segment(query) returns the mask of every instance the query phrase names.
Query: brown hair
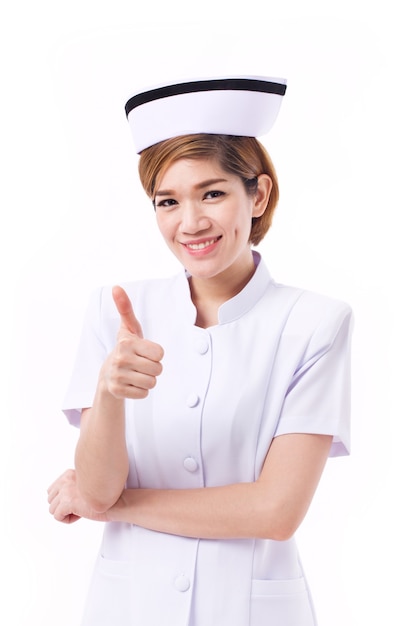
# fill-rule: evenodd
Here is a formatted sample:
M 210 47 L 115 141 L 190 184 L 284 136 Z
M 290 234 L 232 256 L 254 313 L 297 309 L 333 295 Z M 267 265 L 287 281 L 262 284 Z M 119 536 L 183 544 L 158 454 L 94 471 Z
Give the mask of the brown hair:
M 139 176 L 144 189 L 148 196 L 153 200 L 154 192 L 158 182 L 172 163 L 182 158 L 193 159 L 214 159 L 224 171 L 240 177 L 249 195 L 255 194 L 257 189 L 257 177 L 261 174 L 266 174 L 272 179 L 272 188 L 265 212 L 259 217 L 253 218 L 250 238 L 250 242 L 255 245 L 259 244 L 271 226 L 273 214 L 279 198 L 279 191 L 276 173 L 270 157 L 266 150 L 256 138 L 224 135 L 196 134 L 176 137 L 158 143 L 142 151 L 139 160 Z

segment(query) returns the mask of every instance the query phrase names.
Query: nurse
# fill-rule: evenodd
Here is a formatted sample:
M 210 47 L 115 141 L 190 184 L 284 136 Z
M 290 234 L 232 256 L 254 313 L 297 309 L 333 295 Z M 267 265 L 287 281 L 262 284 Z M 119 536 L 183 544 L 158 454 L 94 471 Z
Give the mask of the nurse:
M 261 256 L 253 250 L 268 231 L 279 195 L 273 163 L 258 138 L 272 127 L 287 87 L 284 79 L 231 77 L 165 85 L 137 94 L 125 104 L 138 155 L 140 179 L 153 204 L 157 223 L 164 241 L 185 269 L 177 276 L 98 289 L 91 298 L 64 409 L 69 421 L 81 429 L 73 469 L 68 470 L 48 488 L 50 511 L 58 521 L 69 523 L 84 518 L 104 522 L 103 539 L 87 598 L 82 626 L 313 626 L 317 623 L 294 537 L 310 505 L 328 456 L 348 455 L 351 310 L 344 302 L 273 281 Z

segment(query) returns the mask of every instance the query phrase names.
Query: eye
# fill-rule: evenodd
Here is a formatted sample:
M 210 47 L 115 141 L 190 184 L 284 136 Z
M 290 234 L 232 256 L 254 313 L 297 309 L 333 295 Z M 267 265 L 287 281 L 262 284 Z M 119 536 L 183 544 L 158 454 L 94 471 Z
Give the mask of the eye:
M 225 195 L 225 192 L 218 190 L 210 190 L 204 194 L 204 198 L 211 199 L 216 199 L 220 197 Z
M 175 199 L 171 198 L 165 198 L 167 199 L 162 199 L 159 201 L 155 203 L 154 201 L 154 203 L 156 207 L 166 208 L 170 208 L 176 205 L 177 203 L 177 201 Z

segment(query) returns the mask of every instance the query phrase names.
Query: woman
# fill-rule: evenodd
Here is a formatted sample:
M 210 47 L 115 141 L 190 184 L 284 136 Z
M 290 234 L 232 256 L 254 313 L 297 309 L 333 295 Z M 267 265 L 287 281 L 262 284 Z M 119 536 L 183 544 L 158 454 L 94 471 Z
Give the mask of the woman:
M 144 92 L 128 101 L 127 111 L 140 157 L 139 171 L 142 184 L 153 203 L 160 233 L 186 271 L 173 278 L 138 282 L 99 291 L 91 299 L 72 381 L 64 409 L 71 422 L 81 426 L 73 470 L 66 471 L 49 489 L 50 510 L 57 520 L 69 523 L 82 517 L 107 523 L 88 598 L 83 625 L 103 626 L 314 626 L 315 616 L 293 535 L 306 514 L 328 456 L 346 454 L 349 446 L 349 347 L 351 312 L 348 305 L 314 293 L 274 283 L 259 254 L 251 250 L 267 233 L 278 198 L 278 186 L 272 162 L 256 136 L 273 123 L 286 88 L 283 81 L 256 78 L 188 82 Z

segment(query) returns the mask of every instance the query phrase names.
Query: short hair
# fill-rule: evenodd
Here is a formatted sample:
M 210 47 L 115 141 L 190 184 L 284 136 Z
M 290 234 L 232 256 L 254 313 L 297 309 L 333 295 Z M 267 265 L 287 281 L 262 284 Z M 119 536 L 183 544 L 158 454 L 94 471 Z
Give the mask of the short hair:
M 139 160 L 139 177 L 145 192 L 154 201 L 154 195 L 158 182 L 172 163 L 181 159 L 211 159 L 217 162 L 224 171 L 240 177 L 248 194 L 253 196 L 256 192 L 258 175 L 266 174 L 272 179 L 272 187 L 267 206 L 262 216 L 253 218 L 249 241 L 254 245 L 259 244 L 271 226 L 273 216 L 279 197 L 279 190 L 277 176 L 270 156 L 262 144 L 254 137 L 208 134 L 191 134 L 172 138 L 158 143 L 142 151 Z

